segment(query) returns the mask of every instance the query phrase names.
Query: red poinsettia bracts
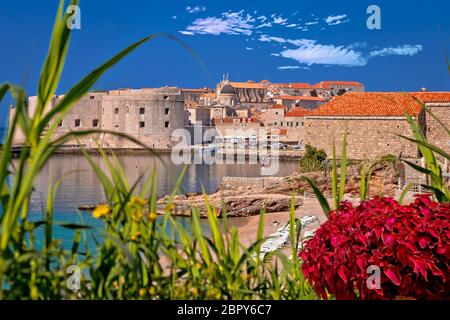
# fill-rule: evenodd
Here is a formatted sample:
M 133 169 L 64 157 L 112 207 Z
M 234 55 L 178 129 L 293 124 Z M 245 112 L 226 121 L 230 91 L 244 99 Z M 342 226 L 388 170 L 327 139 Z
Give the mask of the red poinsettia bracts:
M 314 237 L 308 241 L 299 255 L 303 261 L 303 271 L 305 276 L 314 286 L 317 293 L 326 299 L 327 293 L 334 294 L 337 299 L 392 299 L 399 296 L 404 296 L 422 299 L 435 299 L 450 298 L 449 266 L 450 262 L 450 204 L 443 204 L 432 201 L 428 195 L 416 196 L 414 203 L 404 206 L 391 198 L 376 198 L 365 201 L 355 208 L 350 202 L 343 202 L 338 210 L 332 212 L 327 221 L 317 231 Z M 371 274 L 368 270 L 369 265 L 379 267 L 381 278 L 379 289 L 368 287 L 367 281 Z

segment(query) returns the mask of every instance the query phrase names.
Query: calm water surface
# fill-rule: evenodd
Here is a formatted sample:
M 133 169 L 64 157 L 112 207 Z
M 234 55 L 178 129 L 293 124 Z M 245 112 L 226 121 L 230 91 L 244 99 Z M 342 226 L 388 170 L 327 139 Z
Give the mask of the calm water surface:
M 105 200 L 102 187 L 86 159 L 81 155 L 56 155 L 49 161 L 35 182 L 35 189 L 31 201 L 30 217 L 34 220 L 42 219 L 47 197 L 48 188 L 52 181 L 60 180 L 60 185 L 57 192 L 54 207 L 56 223 L 81 222 L 93 226 L 95 230 L 87 232 L 88 242 L 93 241 L 92 237 L 102 238 L 101 231 L 102 224 L 100 220 L 94 219 L 89 212 L 82 212 L 77 209 L 80 205 L 95 204 Z M 161 155 L 157 157 L 153 155 L 119 155 L 118 158 L 122 165 L 131 186 L 143 174 L 148 178 L 155 168 L 157 175 L 157 192 L 159 196 L 170 193 L 174 189 L 175 182 L 183 169 L 183 165 L 176 165 L 171 162 L 170 155 Z M 182 183 L 182 193 L 193 192 L 201 192 L 202 184 L 208 193 L 216 191 L 221 181 L 223 176 L 254 177 L 260 177 L 260 164 L 190 164 Z M 281 162 L 277 176 L 285 176 L 294 172 L 298 167 L 298 163 L 294 161 Z M 73 232 L 57 226 L 54 237 L 61 239 L 66 246 L 72 241 Z M 99 155 L 92 155 L 93 158 L 103 170 L 107 171 L 106 166 Z M 42 234 L 40 231 L 36 240 L 41 241 Z M 178 218 L 183 222 L 188 223 L 187 218 Z

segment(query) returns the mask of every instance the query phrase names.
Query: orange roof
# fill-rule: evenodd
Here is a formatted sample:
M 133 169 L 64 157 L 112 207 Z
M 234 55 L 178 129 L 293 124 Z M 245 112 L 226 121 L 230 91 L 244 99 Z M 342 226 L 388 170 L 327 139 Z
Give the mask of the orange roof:
M 289 111 L 285 113 L 284 117 L 303 117 L 309 114 L 311 112 L 303 108 L 299 107 L 294 107 L 296 108 L 293 108 Z
M 264 88 L 261 83 L 247 82 L 229 82 L 230 85 L 236 88 L 243 88 L 258 89 L 262 89 Z
M 267 133 L 273 135 L 277 134 L 278 135 L 287 135 L 287 129 L 280 129 L 272 128 L 268 130 L 267 129 Z
M 308 83 L 291 83 L 290 86 L 291 88 L 296 89 L 311 89 L 312 87 L 312 85 Z
M 277 96 L 273 98 L 275 99 L 290 100 L 296 100 L 313 101 L 323 101 L 326 100 L 320 97 L 304 96 Z
M 274 109 L 284 109 L 285 107 L 279 104 L 274 104 L 276 105 L 273 105 L 269 108 Z
M 416 92 L 411 94 L 413 95 L 413 96 L 423 103 L 442 102 L 450 102 L 450 92 Z
M 335 98 L 331 101 L 310 112 L 309 116 L 403 116 L 405 112 L 412 115 L 416 115 L 420 113 L 422 106 L 416 99 L 424 103 L 429 102 L 450 102 L 450 92 L 420 92 L 416 93 L 396 92 L 348 92 L 341 96 Z

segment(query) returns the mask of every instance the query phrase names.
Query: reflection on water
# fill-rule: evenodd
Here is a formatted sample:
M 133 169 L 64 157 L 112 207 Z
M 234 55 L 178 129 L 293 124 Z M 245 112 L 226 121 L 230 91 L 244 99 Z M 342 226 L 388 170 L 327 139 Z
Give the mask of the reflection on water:
M 92 218 L 90 213 L 80 212 L 76 209 L 82 204 L 96 204 L 105 200 L 102 187 L 86 159 L 81 155 L 54 155 L 48 162 L 35 183 L 35 191 L 32 196 L 31 203 L 30 217 L 37 220 L 42 218 L 47 197 L 48 187 L 52 181 L 60 180 L 60 184 L 57 192 L 54 206 L 56 222 L 80 222 L 80 218 L 86 223 L 93 226 L 100 227 L 102 222 Z M 183 169 L 183 165 L 176 165 L 171 162 L 170 155 L 161 155 L 157 157 L 153 155 L 117 155 L 131 185 L 135 183 L 141 175 L 148 178 L 155 169 L 157 174 L 157 190 L 158 196 L 170 193 L 173 189 L 176 180 Z M 193 192 L 200 192 L 202 184 L 208 193 L 216 191 L 219 184 L 224 176 L 260 177 L 260 164 L 190 164 L 182 183 L 182 193 Z M 297 168 L 297 162 L 280 162 L 278 176 L 285 176 L 294 172 Z M 73 233 L 58 227 L 54 236 L 66 240 L 72 239 Z M 92 157 L 102 170 L 107 171 L 106 165 L 99 155 L 92 155 Z M 138 185 L 138 190 L 144 185 L 145 177 Z

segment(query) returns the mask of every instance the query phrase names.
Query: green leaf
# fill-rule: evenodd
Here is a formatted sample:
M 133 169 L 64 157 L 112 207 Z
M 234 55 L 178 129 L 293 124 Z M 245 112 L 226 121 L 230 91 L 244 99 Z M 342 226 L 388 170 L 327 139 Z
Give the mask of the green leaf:
M 320 204 L 324 213 L 328 217 L 331 210 L 330 209 L 328 202 L 325 197 L 317 187 L 313 181 L 309 178 L 305 176 L 303 176 L 300 178 L 306 180 L 309 185 L 310 185 Z
M 338 183 L 336 159 L 336 156 L 335 143 L 333 140 L 332 160 L 332 192 L 334 204 L 334 209 L 336 210 L 339 205 L 340 202 L 338 190 Z
M 344 131 L 344 135 L 342 147 L 341 158 L 341 168 L 339 192 L 339 203 L 343 200 L 345 191 L 346 178 L 347 170 L 347 126 Z M 335 209 L 337 209 L 339 204 L 336 206 L 335 204 Z
M 408 183 L 403 189 L 399 197 L 398 201 L 401 205 L 403 203 L 404 199 L 407 194 L 416 184 L 414 183 Z

